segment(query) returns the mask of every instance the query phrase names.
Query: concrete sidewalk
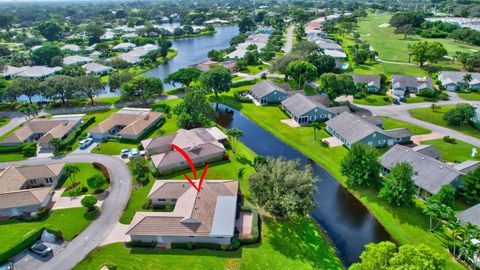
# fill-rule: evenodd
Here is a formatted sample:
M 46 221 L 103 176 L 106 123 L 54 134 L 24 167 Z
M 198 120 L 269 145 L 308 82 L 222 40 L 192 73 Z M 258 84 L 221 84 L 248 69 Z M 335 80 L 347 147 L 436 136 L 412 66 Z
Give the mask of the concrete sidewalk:
M 61 194 L 66 190 L 63 188 L 56 190 L 52 198 L 53 205 L 52 210 L 71 208 L 83 207 L 81 203 L 81 201 L 86 195 L 71 197 L 61 197 Z M 98 200 L 96 206 L 100 208 L 103 204 L 103 200 Z

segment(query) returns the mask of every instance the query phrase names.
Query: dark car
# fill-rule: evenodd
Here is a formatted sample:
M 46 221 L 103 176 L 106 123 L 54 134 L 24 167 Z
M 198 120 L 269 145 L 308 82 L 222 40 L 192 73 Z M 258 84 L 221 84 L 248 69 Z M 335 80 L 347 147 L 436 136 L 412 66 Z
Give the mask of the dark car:
M 394 100 L 393 98 L 393 104 L 398 105 L 400 105 L 401 104 L 399 100 L 400 99 L 395 98 Z
M 47 257 L 53 255 L 53 250 L 49 247 L 44 244 L 40 243 L 36 243 L 29 248 L 30 251 L 42 257 Z

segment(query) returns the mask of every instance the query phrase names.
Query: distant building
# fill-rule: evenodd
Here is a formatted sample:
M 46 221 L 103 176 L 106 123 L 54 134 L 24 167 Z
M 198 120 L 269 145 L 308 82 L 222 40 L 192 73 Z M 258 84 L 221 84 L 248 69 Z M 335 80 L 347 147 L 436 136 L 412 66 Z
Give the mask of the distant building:
M 256 100 L 262 105 L 270 104 L 279 103 L 286 99 L 288 95 L 286 89 L 275 83 L 269 80 L 262 80 L 251 87 L 250 90 L 251 96 Z
M 113 70 L 113 68 L 111 67 L 96 63 L 87 63 L 82 66 L 85 70 L 87 75 L 102 75 L 111 74 Z
M 62 50 L 68 50 L 74 52 L 79 52 L 81 50 L 80 46 L 73 44 L 67 44 L 61 47 Z
M 380 92 L 381 88 L 381 80 L 380 76 L 376 75 L 358 74 L 352 74 L 352 78 L 354 82 L 357 87 L 361 84 L 365 84 L 366 87 L 368 92 L 376 93 Z
M 23 78 L 36 78 L 41 79 L 46 78 L 55 74 L 58 72 L 63 68 L 59 67 L 36 66 L 23 66 L 25 67 L 15 68 L 7 68 L 8 76 L 10 78 L 16 77 Z
M 417 77 L 413 76 L 393 75 L 392 78 L 392 88 L 394 95 L 402 98 L 406 96 L 406 94 L 411 93 L 418 94 L 421 90 L 435 91 L 433 87 L 432 79 L 429 77 Z
M 209 61 L 206 61 L 192 66 L 206 73 L 212 66 L 221 66 L 227 69 L 232 73 L 238 72 L 237 71 L 237 65 L 235 60 L 226 60 L 221 62 L 213 61 L 207 60 Z
M 480 89 L 480 73 L 464 72 L 441 71 L 439 74 L 438 78 L 444 88 L 448 91 L 455 91 L 459 88 L 471 88 L 476 90 Z M 471 77 L 471 81 L 465 81 L 465 77 L 468 73 Z
M 114 51 L 125 51 L 125 52 L 130 50 L 137 46 L 136 45 L 132 43 L 124 42 L 116 45 L 111 49 Z
M 68 65 L 77 65 L 82 64 L 89 63 L 93 61 L 91 58 L 77 55 L 73 55 L 75 56 L 68 56 L 63 59 L 63 65 L 67 66 Z

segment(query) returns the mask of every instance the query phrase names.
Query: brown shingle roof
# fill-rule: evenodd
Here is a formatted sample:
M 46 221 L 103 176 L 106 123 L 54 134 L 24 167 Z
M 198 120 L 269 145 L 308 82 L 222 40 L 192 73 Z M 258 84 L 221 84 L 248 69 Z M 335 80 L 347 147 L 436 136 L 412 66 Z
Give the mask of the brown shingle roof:
M 90 130 L 91 133 L 106 133 L 111 129 L 116 126 L 126 126 L 117 134 L 124 135 L 130 135 L 137 136 L 144 132 L 150 125 L 159 120 L 163 113 L 158 112 L 136 109 L 129 108 L 125 108 L 115 113 L 95 127 Z

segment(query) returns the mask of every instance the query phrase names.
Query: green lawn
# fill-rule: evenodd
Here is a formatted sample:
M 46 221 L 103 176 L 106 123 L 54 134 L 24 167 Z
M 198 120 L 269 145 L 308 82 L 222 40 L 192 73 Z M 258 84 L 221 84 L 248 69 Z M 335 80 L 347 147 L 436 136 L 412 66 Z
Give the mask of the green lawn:
M 363 39 L 370 43 L 379 54 L 379 58 L 388 61 L 408 63 L 408 51 L 407 46 L 408 44 L 412 45 L 424 41 L 433 42 L 433 41 L 442 43 L 450 56 L 454 55 L 456 51 L 468 52 L 470 53 L 475 50 L 480 50 L 479 46 L 473 46 L 447 39 L 431 39 L 423 38 L 417 35 L 411 36 L 405 40 L 403 36 L 404 35 L 394 34 L 394 27 L 378 27 L 381 25 L 388 22 L 392 14 L 390 13 L 378 13 L 374 14 L 370 13 L 367 18 L 366 18 L 358 22 L 358 31 Z M 460 65 L 457 61 L 453 64 L 451 60 L 443 60 L 435 66 L 442 67 L 458 68 Z
M 356 104 L 366 105 L 373 106 L 379 106 L 390 105 L 391 103 L 391 97 L 384 95 L 368 95 L 367 97 L 360 99 L 355 98 L 353 102 Z M 386 97 L 387 101 L 385 99 Z
M 24 157 L 24 155 L 20 153 L 4 153 L 0 154 L 0 162 L 14 161 L 23 160 L 27 159 L 27 157 Z
M 476 157 L 471 157 L 472 149 L 477 147 L 469 144 L 462 141 L 457 140 L 455 144 L 448 143 L 441 139 L 436 139 L 438 140 L 423 141 L 422 144 L 433 145 L 442 153 L 441 159 L 448 162 L 462 162 L 468 160 L 480 160 L 480 156 L 478 153 Z
M 264 64 L 259 64 L 261 65 L 249 65 L 247 66 L 247 70 L 243 71 L 244 73 L 249 74 L 256 74 L 269 68 L 268 67 L 268 66 Z
M 85 194 L 93 194 L 94 190 L 88 187 L 87 183 L 87 179 L 94 175 L 98 174 L 102 175 L 102 171 L 94 167 L 93 164 L 87 163 L 72 163 L 69 165 L 76 166 L 80 171 L 77 175 L 73 175 L 66 179 L 64 183 L 62 184 L 62 188 L 66 188 L 73 183 L 80 182 L 78 186 L 63 193 L 62 192 L 62 196 L 66 197 L 71 196 L 77 196 Z M 82 186 L 87 187 L 89 191 L 83 192 L 81 191 Z M 108 188 L 108 183 L 101 188 L 104 189 Z
M 431 130 L 422 127 L 406 122 L 393 118 L 386 117 L 382 117 L 383 123 L 383 128 L 388 130 L 389 129 L 404 128 L 408 128 L 410 132 L 414 135 L 426 134 L 431 133 Z
M 410 110 L 409 111 L 412 116 L 417 119 L 435 124 L 441 126 L 461 132 L 473 137 L 480 138 L 480 134 L 479 130 L 471 126 L 457 126 L 449 125 L 443 118 L 444 114 L 449 110 L 454 108 L 457 105 L 446 105 L 441 107 L 438 111 L 434 112 L 429 108 L 418 108 Z
M 1 127 L 5 125 L 10 122 L 10 118 L 9 118 L 5 116 L 0 116 L 0 127 Z
M 356 197 L 361 201 L 393 237 L 397 241 L 402 244 L 418 244 L 422 243 L 428 245 L 446 259 L 447 263 L 446 269 L 464 269 L 460 264 L 453 260 L 446 247 L 446 239 L 442 233 L 430 233 L 428 230 L 428 218 L 423 214 L 422 209 L 423 205 L 419 203 L 417 206 L 409 208 L 399 208 L 391 206 L 377 196 L 378 191 L 353 187 L 348 187 L 345 180 L 340 171 L 340 164 L 347 151 L 344 147 L 340 147 L 330 148 L 321 146 L 318 139 L 329 136 L 324 130 L 320 131 L 316 142 L 313 138 L 313 128 L 309 127 L 302 127 L 292 128 L 279 122 L 287 117 L 279 110 L 278 106 L 264 106 L 260 107 L 252 104 L 236 104 L 237 108 L 240 108 L 243 114 L 262 127 L 273 134 L 281 140 L 296 149 L 322 166 L 336 177 L 339 182 L 348 189 Z M 227 96 L 225 100 L 232 101 Z
M 405 99 L 406 103 L 412 103 L 429 102 L 436 102 L 439 100 L 435 98 L 424 97 L 420 96 L 416 96 L 414 97 L 406 97 Z
M 458 93 L 459 97 L 463 98 L 462 99 L 474 101 L 480 101 L 480 94 L 478 93 Z
M 291 221 L 279 220 L 278 221 L 268 218 L 264 218 L 262 226 L 262 234 L 263 238 L 261 244 L 243 247 L 239 251 L 228 252 L 224 251 L 202 250 L 189 251 L 185 250 L 137 249 L 126 249 L 123 244 L 113 244 L 98 248 L 73 269 L 98 269 L 106 263 L 111 262 L 115 263 L 122 269 L 138 269 L 139 264 L 145 269 L 163 269 L 178 270 L 191 269 L 202 270 L 227 269 L 231 270 L 242 269 L 248 270 L 275 269 L 343 269 L 341 262 L 335 255 L 335 251 L 323 238 L 314 221 L 308 218 L 302 218 Z
M 41 221 L 29 222 L 21 222 L 13 219 L 0 221 L 0 237 L 2 240 L 2 245 L 0 245 L 0 254 L 18 244 L 32 232 L 41 228 L 47 228 L 54 231 L 61 231 L 65 240 L 70 241 L 89 225 L 91 221 L 95 218 L 96 212 L 86 213 L 86 208 L 72 208 L 68 209 L 53 210 L 49 217 Z
M 129 143 L 109 142 L 102 142 L 98 144 L 99 149 L 96 148 L 92 149 L 91 153 L 103 154 L 108 155 L 119 155 L 121 150 L 127 148 L 138 148 L 139 144 L 140 143 Z

